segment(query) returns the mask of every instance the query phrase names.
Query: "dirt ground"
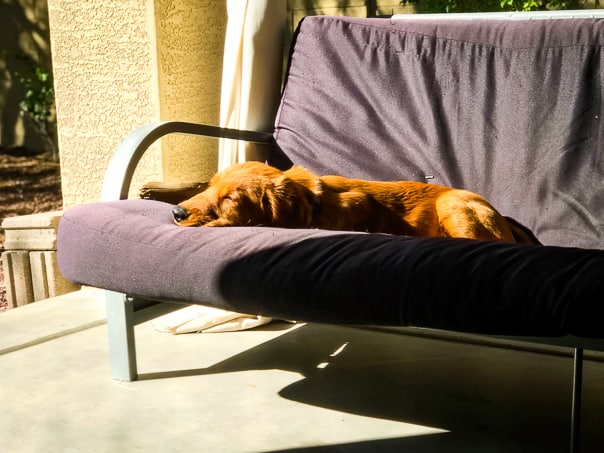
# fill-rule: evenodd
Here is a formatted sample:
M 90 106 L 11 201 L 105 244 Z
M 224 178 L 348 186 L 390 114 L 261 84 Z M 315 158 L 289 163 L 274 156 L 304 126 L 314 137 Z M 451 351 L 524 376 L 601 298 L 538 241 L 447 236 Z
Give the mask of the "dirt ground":
M 49 162 L 42 156 L 36 156 L 22 148 L 6 149 L 0 147 L 0 223 L 7 217 L 25 215 L 35 213 L 60 210 L 62 205 L 59 164 Z M 7 305 L 5 284 L 1 259 L 0 261 L 0 311 L 5 310 Z M 4 250 L 4 233 L 0 228 L 0 252 Z

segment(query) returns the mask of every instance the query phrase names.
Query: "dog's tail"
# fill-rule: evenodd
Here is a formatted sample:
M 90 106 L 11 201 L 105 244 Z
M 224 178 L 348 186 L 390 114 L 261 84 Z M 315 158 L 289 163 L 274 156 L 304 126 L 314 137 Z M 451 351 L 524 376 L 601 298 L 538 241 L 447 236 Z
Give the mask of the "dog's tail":
M 525 243 L 539 245 L 543 245 L 529 228 L 523 225 L 516 220 L 510 217 L 504 216 L 504 217 L 510 226 L 515 240 L 519 243 Z

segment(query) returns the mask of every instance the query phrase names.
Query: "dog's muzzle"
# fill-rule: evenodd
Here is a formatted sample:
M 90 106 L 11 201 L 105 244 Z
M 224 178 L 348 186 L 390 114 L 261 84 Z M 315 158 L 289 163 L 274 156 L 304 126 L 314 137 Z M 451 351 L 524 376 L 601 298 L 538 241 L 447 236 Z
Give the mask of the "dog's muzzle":
M 179 206 L 174 206 L 176 207 L 172 208 L 172 212 L 174 219 L 176 222 L 180 222 L 188 218 L 190 214 L 187 210 Z

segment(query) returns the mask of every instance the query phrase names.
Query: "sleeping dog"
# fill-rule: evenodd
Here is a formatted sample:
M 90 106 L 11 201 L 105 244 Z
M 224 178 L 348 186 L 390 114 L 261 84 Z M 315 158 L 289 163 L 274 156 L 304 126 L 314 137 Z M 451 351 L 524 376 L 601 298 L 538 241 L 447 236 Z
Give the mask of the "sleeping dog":
M 333 230 L 377 232 L 401 235 L 439 237 L 451 237 L 540 244 L 536 238 L 528 229 L 512 219 L 502 216 L 480 195 L 464 190 L 418 182 L 401 181 L 393 182 L 367 181 L 334 176 L 316 176 L 304 168 L 296 166 L 284 172 L 259 162 L 249 162 L 234 165 L 216 174 L 206 190 L 179 204 L 172 211 L 176 224 L 183 226 L 269 226 L 291 228 L 313 228 Z

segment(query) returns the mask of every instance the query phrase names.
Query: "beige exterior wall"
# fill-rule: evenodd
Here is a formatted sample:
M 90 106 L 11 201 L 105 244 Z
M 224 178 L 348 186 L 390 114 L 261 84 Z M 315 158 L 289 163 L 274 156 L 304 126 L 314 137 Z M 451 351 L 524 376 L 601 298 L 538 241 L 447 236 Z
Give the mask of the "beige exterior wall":
M 64 205 L 68 207 L 78 203 L 98 200 L 106 167 L 121 140 L 133 129 L 147 122 L 157 120 L 179 120 L 218 124 L 223 50 L 226 25 L 226 0 L 128 0 L 112 1 L 90 0 L 48 0 L 54 71 Z M 217 168 L 217 143 L 212 139 L 181 136 L 174 136 L 157 143 L 141 162 L 133 184 L 135 191 L 147 181 L 206 181 Z M 294 28 L 300 18 L 308 14 L 333 14 L 367 16 L 366 0 L 288 0 L 290 27 Z M 378 14 L 402 12 L 397 0 L 378 0 Z
M 49 13 L 54 69 L 64 205 L 68 207 L 78 203 L 98 200 L 105 168 L 120 142 L 133 129 L 149 121 L 169 119 L 216 123 L 218 119 L 220 76 L 226 18 L 224 1 L 198 2 L 194 0 L 129 0 L 111 1 L 49 0 Z M 158 144 L 143 159 L 135 176 L 134 189 L 148 181 L 166 179 L 194 180 L 205 179 L 216 168 L 216 144 L 178 138 L 164 141 L 162 150 Z
M 135 127 L 159 117 L 159 106 L 153 1 L 128 0 L 110 1 L 49 0 L 49 15 L 56 95 L 56 106 L 62 169 L 63 204 L 67 207 L 78 203 L 97 200 L 100 196 L 103 174 L 109 160 L 122 138 Z M 160 155 L 157 147 L 141 164 L 139 174 L 141 179 L 156 179 L 160 171 Z
M 156 0 L 155 22 L 157 31 L 160 117 L 164 120 L 176 120 L 210 124 L 218 124 L 219 119 L 222 60 L 227 17 L 226 12 L 226 2 L 222 0 L 203 1 L 193 0 Z M 163 162 L 163 181 L 206 181 L 217 170 L 217 140 L 181 135 L 172 135 L 162 140 Z

